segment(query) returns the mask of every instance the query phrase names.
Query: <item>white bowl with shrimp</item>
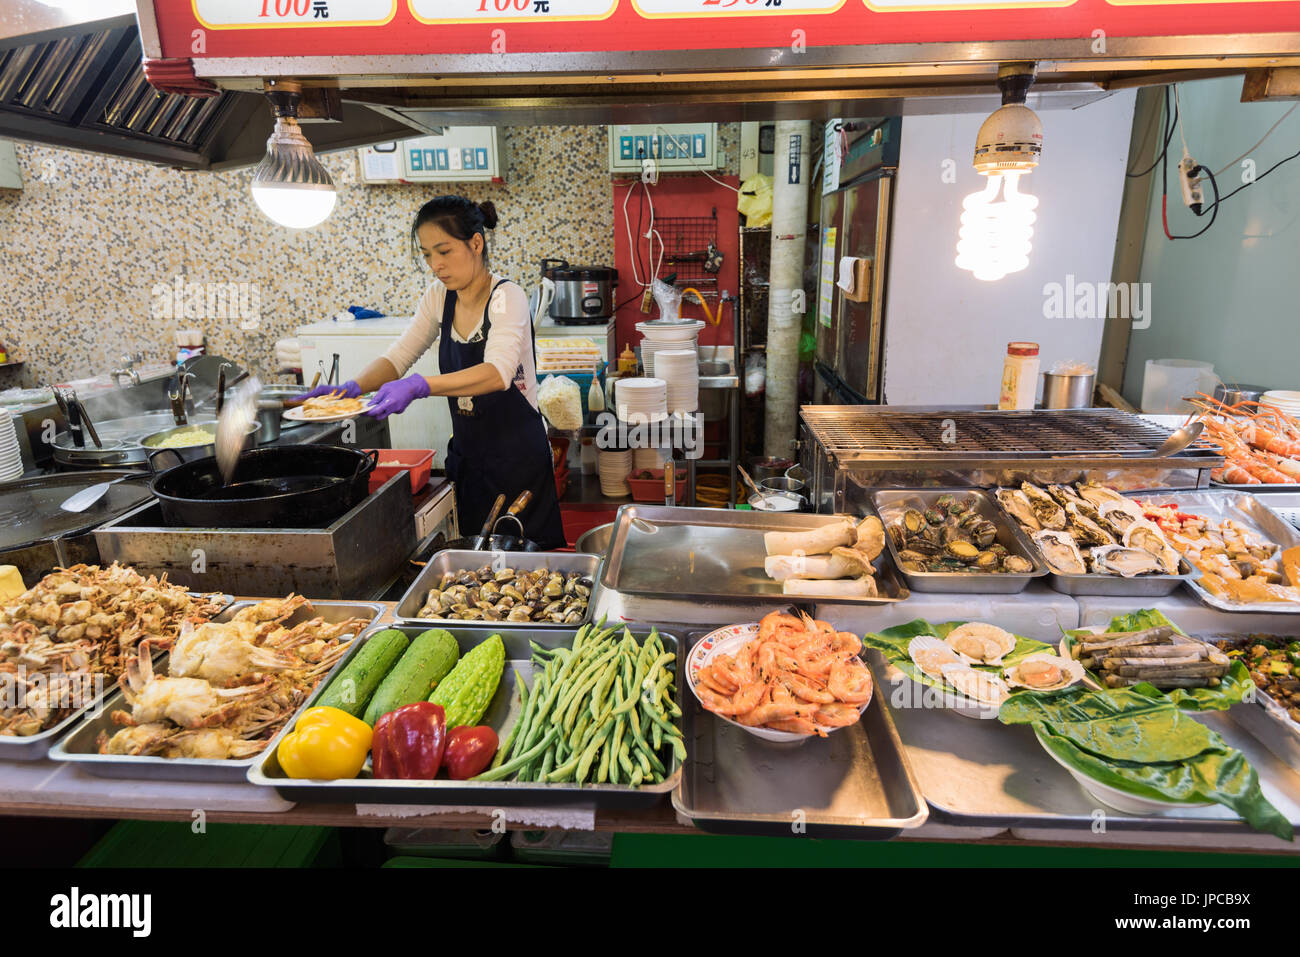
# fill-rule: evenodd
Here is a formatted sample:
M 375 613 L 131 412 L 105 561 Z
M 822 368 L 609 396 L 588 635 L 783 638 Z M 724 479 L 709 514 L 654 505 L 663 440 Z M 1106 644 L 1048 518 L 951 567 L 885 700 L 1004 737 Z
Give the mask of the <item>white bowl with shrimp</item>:
M 720 656 L 737 654 L 744 645 L 758 638 L 759 624 L 754 622 L 726 626 L 711 632 L 694 645 L 687 657 L 685 670 L 688 686 L 703 708 L 716 718 L 740 728 L 752 735 L 766 741 L 779 744 L 795 744 L 839 730 L 839 726 L 816 725 L 821 733 L 814 732 L 804 733 L 778 730 L 766 727 L 746 725 L 710 710 L 704 702 L 698 679 L 701 670 Z M 860 716 L 869 705 L 874 694 L 855 708 Z

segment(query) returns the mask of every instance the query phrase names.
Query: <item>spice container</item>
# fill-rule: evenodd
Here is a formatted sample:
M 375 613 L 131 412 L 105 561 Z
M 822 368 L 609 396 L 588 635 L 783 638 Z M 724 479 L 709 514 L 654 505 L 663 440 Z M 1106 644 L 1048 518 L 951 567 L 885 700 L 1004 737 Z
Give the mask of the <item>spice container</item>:
M 1039 375 L 1039 344 L 1032 342 L 1010 342 L 1008 346 L 1004 366 L 998 407 L 1002 410 L 1030 410 L 1034 409 Z

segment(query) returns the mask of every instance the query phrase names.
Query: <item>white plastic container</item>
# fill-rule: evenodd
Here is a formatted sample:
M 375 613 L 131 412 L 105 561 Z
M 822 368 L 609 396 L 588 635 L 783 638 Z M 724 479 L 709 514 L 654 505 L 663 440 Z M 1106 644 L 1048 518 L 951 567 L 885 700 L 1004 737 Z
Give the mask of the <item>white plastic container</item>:
M 1194 411 L 1193 405 L 1182 400 L 1186 396 L 1195 396 L 1198 392 L 1212 395 L 1219 378 L 1215 375 L 1212 363 L 1186 359 L 1150 359 L 1146 362 L 1143 383 L 1141 405 L 1143 412 L 1160 413 L 1177 413 Z
M 1032 342 L 1008 342 L 1002 377 L 998 408 L 1002 410 L 1032 410 L 1035 405 L 1039 375 L 1039 344 Z

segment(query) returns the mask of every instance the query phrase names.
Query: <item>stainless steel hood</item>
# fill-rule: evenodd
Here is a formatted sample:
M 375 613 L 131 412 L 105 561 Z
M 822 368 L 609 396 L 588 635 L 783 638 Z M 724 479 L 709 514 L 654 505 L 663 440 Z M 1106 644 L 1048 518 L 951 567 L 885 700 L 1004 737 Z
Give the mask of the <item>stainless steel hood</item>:
M 220 169 L 259 162 L 274 123 L 270 110 L 261 93 L 212 89 L 212 95 L 197 96 L 160 92 L 149 83 L 142 68 L 142 49 L 134 13 L 78 18 L 34 0 L 7 0 L 0 4 L 0 136 L 192 169 Z M 423 130 L 393 114 L 343 100 L 337 103 L 337 120 L 312 123 L 307 133 L 319 153 L 419 134 Z M 103 11 L 118 5 L 106 1 L 98 7 Z

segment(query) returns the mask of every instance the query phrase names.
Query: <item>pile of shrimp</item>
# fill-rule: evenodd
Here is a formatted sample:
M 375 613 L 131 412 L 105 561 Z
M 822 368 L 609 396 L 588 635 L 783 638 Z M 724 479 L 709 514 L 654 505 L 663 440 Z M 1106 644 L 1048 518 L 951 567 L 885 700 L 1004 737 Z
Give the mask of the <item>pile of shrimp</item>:
M 761 620 L 757 637 L 744 645 L 733 655 L 717 655 L 697 673 L 695 691 L 706 709 L 744 725 L 825 737 L 827 729 L 851 725 L 860 719 L 860 707 L 869 701 L 874 690 L 870 672 L 858 656 L 862 646 L 856 634 L 836 631 L 832 624 L 774 611 Z

